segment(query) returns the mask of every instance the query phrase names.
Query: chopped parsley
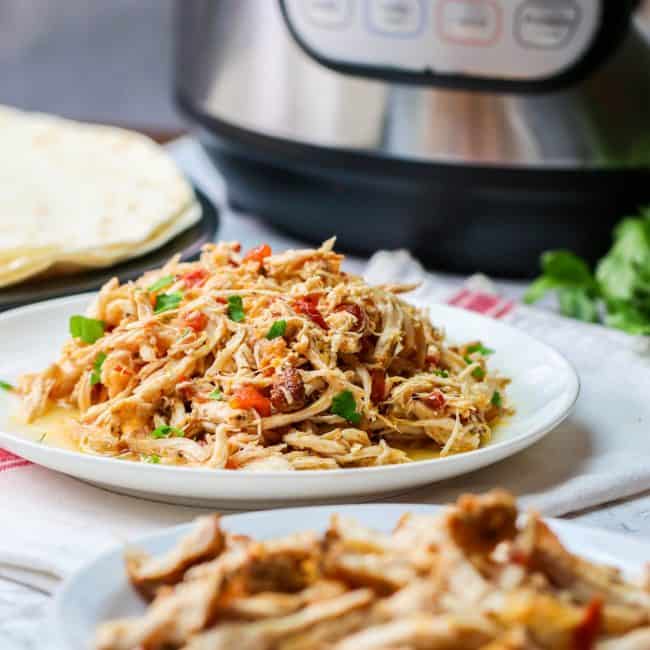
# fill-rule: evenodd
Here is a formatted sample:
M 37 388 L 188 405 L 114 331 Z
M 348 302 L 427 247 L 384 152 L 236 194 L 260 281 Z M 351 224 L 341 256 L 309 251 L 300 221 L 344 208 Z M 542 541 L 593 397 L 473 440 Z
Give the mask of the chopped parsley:
M 11 391 L 15 390 L 15 387 L 10 383 L 6 381 L 2 380 L 0 380 L 0 389 L 7 391 Z
M 147 292 L 152 293 L 157 292 L 170 286 L 174 283 L 176 279 L 174 275 L 168 275 L 159 279 L 147 288 Z
M 104 352 L 100 352 L 96 358 L 93 364 L 93 369 L 91 374 L 90 381 L 91 385 L 95 385 L 101 383 L 101 372 L 103 364 L 107 356 Z
M 334 414 L 338 415 L 353 424 L 358 425 L 361 420 L 361 414 L 356 411 L 356 405 L 354 397 L 351 391 L 345 390 L 338 394 L 333 398 L 330 411 Z
M 184 437 L 184 432 L 178 428 L 168 425 L 161 425 L 155 429 L 151 432 L 152 437 L 158 439 L 162 438 L 175 437 Z
M 244 321 L 245 317 L 245 313 L 243 308 L 243 304 L 242 297 L 238 295 L 233 295 L 228 298 L 228 314 L 231 320 L 236 322 L 240 322 Z
M 161 463 L 160 462 L 160 458 L 159 456 L 155 454 L 150 454 L 152 455 L 145 455 L 141 457 L 142 461 L 146 463 L 157 464 Z
M 154 308 L 154 313 L 157 314 L 177 308 L 183 299 L 183 292 L 174 292 L 170 293 L 157 295 Z
M 285 335 L 287 325 L 286 320 L 276 320 L 271 326 L 266 336 L 267 340 L 271 340 Z
M 494 354 L 495 350 L 485 347 L 480 343 L 467 347 L 467 354 L 469 355 L 475 353 L 479 353 L 484 356 L 488 356 Z
M 491 400 L 491 404 L 497 408 L 501 408 L 503 403 L 501 393 L 497 390 L 495 390 L 492 396 Z
M 214 400 L 222 401 L 224 400 L 224 396 L 221 390 L 217 389 L 213 390 L 208 396 L 210 398 Z
M 447 378 L 449 377 L 449 373 L 447 370 L 443 369 L 436 369 L 434 372 L 435 375 L 440 377 L 443 378 Z
M 485 378 L 486 374 L 485 370 L 479 366 L 472 372 L 472 376 L 478 380 L 481 380 Z
M 37 442 L 40 443 L 42 443 L 45 439 L 47 436 L 47 431 L 40 436 L 40 437 Z
M 79 315 L 72 315 L 69 320 L 69 330 L 72 337 L 81 339 L 84 343 L 93 344 L 104 335 L 105 329 L 105 324 L 103 321 Z

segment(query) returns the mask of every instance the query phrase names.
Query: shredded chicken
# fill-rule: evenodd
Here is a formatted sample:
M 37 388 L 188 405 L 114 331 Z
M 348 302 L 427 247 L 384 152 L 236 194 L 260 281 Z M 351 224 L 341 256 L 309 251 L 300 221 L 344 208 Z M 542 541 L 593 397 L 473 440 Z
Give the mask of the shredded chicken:
M 164 570 L 168 580 L 153 591 L 154 599 L 142 615 L 101 625 L 97 632 L 95 650 L 373 650 L 648 650 L 650 646 L 650 594 L 645 587 L 626 580 L 613 568 L 597 565 L 568 552 L 544 522 L 532 513 L 519 527 L 515 499 L 499 490 L 481 497 L 467 496 L 438 516 L 406 515 L 390 534 L 369 530 L 352 520 L 334 515 L 325 534 L 305 532 L 262 542 L 222 531 L 216 557 L 194 565 L 198 540 L 206 539 L 206 518 L 197 522 L 196 530 L 160 559 L 147 560 L 151 567 L 188 566 L 185 572 Z M 135 589 L 141 592 L 141 582 L 134 578 L 127 555 L 128 573 Z
M 443 332 L 431 324 L 426 314 L 397 297 L 407 286 L 370 287 L 360 278 L 341 272 L 342 256 L 334 252 L 332 239 L 316 250 L 288 251 L 276 256 L 264 245 L 242 256 L 236 243 L 207 245 L 198 262 L 182 263 L 176 258 L 132 283 L 121 284 L 114 278 L 103 287 L 82 321 L 91 331 L 74 330 L 58 361 L 40 373 L 22 376 L 19 386 L 26 421 L 41 417 L 54 404 L 71 406 L 79 411 L 76 434 L 81 451 L 152 463 L 259 471 L 329 469 L 410 462 L 412 447 L 443 455 L 474 450 L 488 441 L 499 418 L 511 412 L 505 393 L 508 380 L 488 371 L 487 358 L 493 352 L 476 340 L 460 346 L 447 345 Z

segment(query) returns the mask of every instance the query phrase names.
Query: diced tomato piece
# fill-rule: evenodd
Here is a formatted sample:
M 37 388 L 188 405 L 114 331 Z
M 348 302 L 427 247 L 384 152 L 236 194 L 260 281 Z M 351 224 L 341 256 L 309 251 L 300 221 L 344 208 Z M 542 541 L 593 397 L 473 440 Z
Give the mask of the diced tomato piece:
M 575 650 L 593 650 L 602 622 L 603 601 L 599 598 L 594 598 L 587 606 L 585 611 L 584 618 L 574 631 L 574 646 Z
M 256 261 L 262 263 L 265 258 L 271 256 L 272 252 L 271 247 L 267 244 L 262 244 L 262 245 L 252 248 L 245 256 L 243 260 L 244 262 L 251 261 Z
M 190 288 L 194 287 L 201 286 L 209 276 L 209 272 L 203 268 L 198 268 L 183 275 L 182 278 L 186 287 Z
M 235 470 L 239 468 L 239 464 L 236 460 L 232 458 L 228 458 L 228 459 L 225 466 L 226 469 Z
M 305 296 L 293 302 L 293 307 L 295 311 L 306 316 L 315 323 L 325 330 L 328 330 L 329 328 L 324 318 L 319 310 L 318 311 L 317 305 L 320 299 L 320 294 L 316 293 Z
M 346 311 L 354 317 L 356 321 L 356 330 L 360 331 L 364 328 L 366 319 L 366 315 L 362 308 L 358 305 L 354 303 L 343 303 L 337 306 L 336 311 Z
M 271 400 L 265 396 L 254 386 L 246 385 L 235 390 L 233 397 L 229 403 L 232 408 L 241 409 L 255 409 L 260 416 L 267 417 L 271 415 Z
M 444 393 L 438 389 L 433 390 L 428 396 L 420 399 L 431 409 L 437 411 L 444 407 L 446 400 Z
M 241 251 L 241 243 L 237 242 L 232 243 L 232 247 L 233 251 L 237 252 L 237 253 Z
M 386 384 L 385 380 L 386 376 L 385 371 L 380 369 L 375 369 L 370 372 L 372 384 L 371 393 L 371 400 L 376 403 L 383 401 L 386 395 Z
M 440 355 L 427 355 L 425 358 L 425 362 L 429 365 L 433 367 L 437 367 L 440 362 Z
M 195 310 L 186 315 L 183 320 L 184 325 L 196 332 L 202 331 L 206 328 L 208 321 L 207 316 L 202 311 Z

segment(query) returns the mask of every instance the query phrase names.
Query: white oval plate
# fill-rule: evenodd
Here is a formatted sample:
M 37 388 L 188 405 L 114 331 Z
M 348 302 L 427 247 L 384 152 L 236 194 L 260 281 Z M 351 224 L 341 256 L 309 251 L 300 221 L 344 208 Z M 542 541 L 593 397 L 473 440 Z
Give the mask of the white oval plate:
M 445 328 L 451 341 L 459 342 L 480 339 L 497 352 L 490 358 L 490 367 L 513 379 L 507 393 L 517 412 L 498 427 L 493 440 L 482 449 L 448 457 L 391 466 L 296 472 L 253 472 L 174 467 L 129 462 L 81 453 L 38 443 L 10 418 L 13 398 L 6 394 L 0 395 L 0 446 L 33 462 L 114 491 L 169 502 L 234 509 L 255 508 L 314 500 L 333 502 L 358 497 L 370 499 L 374 495 L 399 492 L 470 472 L 508 457 L 533 444 L 558 425 L 567 417 L 578 396 L 579 384 L 575 370 L 558 352 L 518 330 L 468 311 L 435 304 L 430 306 L 431 321 Z M 43 369 L 58 356 L 61 345 L 68 337 L 68 317 L 83 312 L 89 300 L 87 295 L 48 301 L 0 314 L 0 378 L 12 382 L 19 374 Z
M 59 641 L 65 650 L 85 650 L 91 647 L 95 629 L 102 622 L 113 619 L 141 615 L 145 610 L 144 604 L 128 583 L 123 564 L 123 548 L 119 547 L 104 553 L 83 567 L 66 581 L 58 593 L 54 608 L 54 622 Z M 357 519 L 360 523 L 382 532 L 389 532 L 404 513 L 411 512 L 434 514 L 440 511 L 441 506 L 398 504 L 372 504 L 285 509 L 225 516 L 222 523 L 228 531 L 264 540 L 306 530 L 325 531 L 331 514 L 338 512 Z M 568 549 L 593 561 L 619 567 L 629 577 L 639 577 L 650 554 L 649 546 L 626 537 L 582 527 L 560 520 L 548 520 Z M 154 554 L 162 553 L 176 544 L 191 528 L 191 523 L 163 530 L 134 541 L 134 545 Z

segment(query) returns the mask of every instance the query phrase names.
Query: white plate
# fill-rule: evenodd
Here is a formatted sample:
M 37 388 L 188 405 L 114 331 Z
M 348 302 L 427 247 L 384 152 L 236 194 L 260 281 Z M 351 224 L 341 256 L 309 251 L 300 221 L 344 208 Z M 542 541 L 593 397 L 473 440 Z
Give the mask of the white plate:
M 508 394 L 517 412 L 498 427 L 493 440 L 483 448 L 463 454 L 402 465 L 322 471 L 288 472 L 249 472 L 163 466 L 123 461 L 80 453 L 38 443 L 10 419 L 13 397 L 0 394 L 0 446 L 36 463 L 112 490 L 164 501 L 235 509 L 254 508 L 315 500 L 331 502 L 402 491 L 470 472 L 510 456 L 535 443 L 567 417 L 578 396 L 579 384 L 575 371 L 558 352 L 520 331 L 474 313 L 441 305 L 430 305 L 432 322 L 445 327 L 450 340 L 459 342 L 480 339 L 497 352 L 490 358 L 490 367 L 513 379 Z M 39 303 L 0 315 L 0 378 L 13 381 L 20 373 L 43 369 L 57 357 L 61 346 L 68 336 L 68 316 L 85 310 L 89 297 L 85 295 Z
M 142 614 L 145 610 L 144 604 L 129 586 L 123 563 L 123 548 L 117 548 L 101 555 L 82 568 L 67 580 L 57 595 L 54 610 L 54 621 L 59 640 L 65 650 L 85 650 L 90 647 L 97 624 L 108 620 Z M 331 514 L 337 512 L 353 517 L 365 525 L 382 532 L 389 532 L 404 513 L 411 512 L 434 514 L 440 510 L 440 506 L 397 504 L 371 504 L 287 509 L 227 516 L 223 518 L 224 527 L 231 532 L 266 539 L 306 530 L 325 531 Z M 639 577 L 650 554 L 648 546 L 626 537 L 582 527 L 562 521 L 548 520 L 568 549 L 593 561 L 619 567 L 629 577 Z M 172 547 L 191 528 L 191 524 L 167 529 L 134 541 L 134 545 L 156 555 Z

